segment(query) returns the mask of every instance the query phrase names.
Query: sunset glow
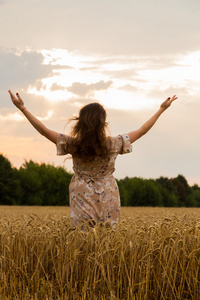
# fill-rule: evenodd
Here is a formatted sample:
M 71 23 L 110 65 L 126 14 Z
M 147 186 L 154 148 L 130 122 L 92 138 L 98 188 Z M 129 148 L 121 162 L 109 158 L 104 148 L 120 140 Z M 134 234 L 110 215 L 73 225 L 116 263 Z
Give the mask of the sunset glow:
M 62 157 L 57 157 L 55 146 L 43 137 L 29 124 L 24 116 L 11 102 L 7 91 L 11 89 L 14 93 L 19 92 L 28 110 L 49 128 L 57 132 L 69 133 L 69 126 L 65 127 L 67 120 L 74 114 L 78 114 L 80 108 L 85 104 L 98 101 L 104 105 L 107 111 L 111 134 L 115 135 L 130 132 L 140 127 L 158 110 L 161 103 L 168 97 L 177 95 L 178 99 L 163 115 L 148 134 L 133 145 L 133 153 L 117 160 L 115 177 L 120 178 L 127 176 L 133 177 L 154 178 L 161 176 L 174 177 L 181 173 L 191 184 L 200 183 L 200 142 L 198 137 L 200 125 L 199 113 L 200 109 L 199 95 L 200 91 L 200 48 L 198 43 L 200 36 L 199 1 L 139 1 L 126 0 L 126 2 L 113 0 L 105 1 L 42 1 L 37 0 L 31 1 L 17 0 L 19 1 L 0 1 L 1 38 L 0 43 L 0 97 L 1 153 L 5 154 L 15 166 L 19 167 L 26 158 L 61 165 L 72 171 L 72 163 Z
M 67 101 L 73 98 L 78 99 L 80 95 L 80 90 L 74 93 L 70 92 L 70 88 L 74 82 L 87 86 L 103 81 L 105 82 L 111 80 L 112 84 L 106 90 L 86 91 L 84 95 L 89 96 L 89 98 L 97 100 L 104 104 L 105 107 L 110 108 L 129 110 L 138 110 L 154 106 L 159 101 L 148 96 L 149 91 L 160 88 L 161 91 L 169 90 L 172 86 L 174 90 L 180 88 L 184 85 L 185 88 L 189 88 L 189 94 L 194 95 L 200 88 L 196 84 L 197 77 L 200 66 L 200 52 L 196 52 L 180 57 L 174 58 L 172 65 L 165 68 L 154 69 L 149 67 L 149 60 L 145 59 L 143 63 L 139 64 L 137 63 L 143 59 L 138 57 L 108 57 L 106 62 L 99 66 L 100 57 L 92 56 L 88 57 L 76 52 L 69 53 L 66 49 L 54 49 L 50 50 L 40 50 L 44 58 L 43 64 L 52 66 L 52 75 L 41 80 L 42 86 L 40 89 L 33 86 L 29 87 L 28 93 L 43 96 L 49 101 L 53 103 L 61 101 Z M 114 77 L 115 73 L 131 72 L 133 71 L 138 74 L 134 78 L 118 77 Z M 188 82 L 188 74 L 190 79 Z M 63 68 L 59 69 L 60 65 Z

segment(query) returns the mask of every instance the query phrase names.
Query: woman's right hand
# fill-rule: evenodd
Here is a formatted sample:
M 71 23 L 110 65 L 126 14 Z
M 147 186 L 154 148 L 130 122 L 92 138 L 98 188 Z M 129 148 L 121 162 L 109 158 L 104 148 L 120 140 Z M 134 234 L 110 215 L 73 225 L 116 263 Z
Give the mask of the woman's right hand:
M 12 90 L 7 91 L 9 92 L 11 99 L 13 103 L 18 109 L 23 110 L 24 108 L 24 103 L 22 99 L 21 98 L 17 92 L 15 97 L 14 94 L 10 91 Z

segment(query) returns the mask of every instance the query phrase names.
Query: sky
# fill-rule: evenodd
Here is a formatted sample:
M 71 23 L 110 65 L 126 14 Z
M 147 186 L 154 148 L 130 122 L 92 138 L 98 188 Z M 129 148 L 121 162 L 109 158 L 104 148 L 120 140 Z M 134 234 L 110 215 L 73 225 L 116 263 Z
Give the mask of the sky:
M 150 0 L 16 0 L 0 0 L 0 152 L 10 160 L 13 166 L 19 167 L 26 161 L 32 160 L 39 163 L 43 162 L 63 166 L 69 171 L 72 171 L 72 161 L 56 155 L 56 147 L 37 132 L 11 102 L 7 91 L 19 92 L 30 112 L 39 118 L 50 129 L 67 134 L 71 127 L 65 126 L 67 121 L 73 114 L 77 115 L 82 105 L 99 101 L 107 110 L 110 136 L 127 133 L 138 128 L 159 109 L 160 104 L 169 96 L 177 95 L 179 99 L 165 112 L 161 116 L 153 128 L 144 136 L 133 144 L 133 152 L 118 157 L 114 176 L 119 179 L 126 177 L 158 178 L 162 176 L 172 178 L 182 174 L 190 185 L 196 184 L 200 185 L 200 140 L 199 136 L 200 122 L 199 114 L 200 110 L 200 20 L 199 16 L 200 0 Z

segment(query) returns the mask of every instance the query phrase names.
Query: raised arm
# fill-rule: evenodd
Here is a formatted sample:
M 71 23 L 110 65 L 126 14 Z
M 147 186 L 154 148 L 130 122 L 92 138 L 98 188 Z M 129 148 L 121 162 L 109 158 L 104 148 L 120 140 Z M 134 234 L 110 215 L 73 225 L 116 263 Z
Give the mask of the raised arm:
M 30 113 L 26 107 L 25 108 L 24 103 L 18 93 L 16 94 L 17 96 L 16 98 L 13 93 L 9 90 L 8 92 L 9 92 L 11 99 L 13 103 L 18 109 L 22 111 L 22 112 L 35 129 L 42 135 L 54 143 L 56 143 L 57 137 L 57 132 L 51 130 L 46 127 L 43 123 Z
M 175 94 L 172 98 L 168 97 L 160 106 L 159 110 L 146 122 L 138 129 L 129 133 L 128 134 L 130 138 L 131 143 L 135 142 L 138 139 L 148 132 L 156 122 L 162 113 L 169 107 L 170 107 L 171 103 L 178 98 Z

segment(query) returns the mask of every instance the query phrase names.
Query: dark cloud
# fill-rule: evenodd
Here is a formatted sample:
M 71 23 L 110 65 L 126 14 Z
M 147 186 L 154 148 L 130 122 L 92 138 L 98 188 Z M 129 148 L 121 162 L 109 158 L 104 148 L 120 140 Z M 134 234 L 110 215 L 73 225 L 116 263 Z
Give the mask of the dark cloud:
M 26 90 L 28 86 L 32 85 L 38 87 L 38 88 L 42 86 L 41 79 L 45 77 L 50 76 L 52 71 L 52 66 L 43 65 L 43 57 L 41 53 L 35 52 L 24 51 L 20 54 L 16 54 L 14 50 L 11 52 L 6 52 L 0 49 L 0 108 L 6 108 L 11 109 L 12 105 L 9 100 L 9 96 L 7 92 L 10 88 L 14 92 L 20 92 Z
M 52 66 L 43 65 L 43 57 L 41 53 L 35 52 L 24 51 L 18 55 L 14 52 L 8 52 L 0 51 L 0 89 L 12 89 L 21 88 L 26 89 L 30 85 L 35 85 L 36 81 L 40 81 L 41 79 L 50 75 L 52 70 Z
M 106 82 L 102 80 L 101 81 L 91 84 L 80 83 L 78 82 L 74 82 L 71 87 L 69 87 L 66 89 L 74 94 L 81 96 L 92 95 L 94 91 L 105 90 L 109 88 L 112 84 L 113 83 L 111 80 Z

